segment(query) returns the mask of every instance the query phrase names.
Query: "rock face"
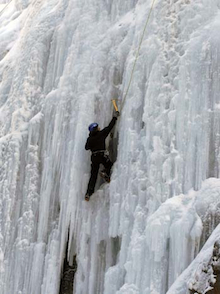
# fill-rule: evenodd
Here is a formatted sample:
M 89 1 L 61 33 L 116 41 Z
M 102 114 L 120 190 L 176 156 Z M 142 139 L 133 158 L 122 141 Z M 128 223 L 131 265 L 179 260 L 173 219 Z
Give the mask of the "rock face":
M 214 273 L 216 276 L 216 282 L 213 286 L 213 289 L 206 293 L 212 294 L 216 294 L 220 293 L 220 272 L 218 271 L 214 272 Z
M 143 0 L 35 0 L 13 0 L 0 17 L 0 294 L 57 294 L 62 288 L 67 272 L 71 274 L 67 283 L 72 285 L 72 270 L 65 270 L 76 255 L 78 267 L 74 279 L 73 293 L 80 294 L 186 294 L 195 279 L 190 282 L 195 272 L 205 273 L 201 264 L 208 266 L 215 242 L 219 240 L 219 214 L 220 192 L 219 171 L 220 119 L 220 43 L 219 0 L 156 0 L 143 41 L 131 86 L 115 131 L 115 138 L 108 143 L 115 163 L 112 170 L 111 183 L 107 185 L 98 180 L 96 190 L 89 203 L 85 203 L 84 199 L 90 172 L 90 154 L 83 149 L 88 135 L 87 126 L 96 120 L 102 128 L 108 124 L 112 115 L 112 98 L 118 98 L 119 109 L 130 79 L 135 55 L 152 2 Z
M 208 292 L 211 294 L 216 294 L 220 293 L 220 240 L 219 240 L 214 244 L 213 257 L 213 267 L 215 278 L 215 282 L 211 291 Z
M 197 270 L 195 275 L 192 279 L 190 283 L 190 293 L 194 294 L 195 293 L 200 294 L 207 293 L 214 294 L 219 293 L 219 287 L 220 283 L 219 280 L 220 253 L 220 240 L 219 240 L 215 242 L 212 256 L 208 264 L 203 263 L 202 267 Z

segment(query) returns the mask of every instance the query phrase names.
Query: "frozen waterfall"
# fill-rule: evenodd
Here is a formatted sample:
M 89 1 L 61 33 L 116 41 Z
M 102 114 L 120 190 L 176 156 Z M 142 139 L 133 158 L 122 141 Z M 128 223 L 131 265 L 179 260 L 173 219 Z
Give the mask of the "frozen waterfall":
M 216 282 L 211 265 L 219 263 L 218 258 L 211 263 L 213 251 L 220 242 L 220 115 L 220 0 L 156 0 L 143 41 L 130 89 L 119 120 L 115 128 L 115 138 L 108 143 L 114 151 L 114 163 L 110 184 L 104 184 L 98 179 L 95 193 L 87 204 L 84 198 L 90 174 L 90 154 L 83 148 L 88 134 L 87 125 L 96 120 L 102 128 L 110 122 L 113 109 L 111 99 L 116 97 L 120 109 L 123 95 L 127 88 L 140 39 L 152 4 L 151 0 L 0 0 L 0 26 L 0 294 L 62 294 L 60 288 L 62 274 L 66 264 L 74 274 L 74 283 L 70 293 L 81 294 L 188 294 L 193 290 L 203 294 Z M 200 280 L 204 273 L 203 266 L 208 268 L 206 278 Z

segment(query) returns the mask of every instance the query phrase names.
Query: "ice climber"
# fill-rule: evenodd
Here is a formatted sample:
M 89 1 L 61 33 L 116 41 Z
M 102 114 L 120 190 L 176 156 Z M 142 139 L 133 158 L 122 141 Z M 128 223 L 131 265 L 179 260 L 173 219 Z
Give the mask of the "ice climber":
M 111 168 L 113 164 L 110 159 L 108 153 L 108 151 L 106 151 L 106 147 L 105 140 L 114 126 L 117 120 L 118 115 L 119 117 L 119 112 L 117 111 L 114 115 L 111 121 L 108 126 L 101 130 L 100 129 L 97 123 L 93 123 L 89 125 L 89 129 L 90 133 L 86 143 L 85 148 L 87 150 L 91 150 L 92 153 L 91 158 L 91 174 L 86 195 L 85 196 L 85 201 L 89 201 L 90 196 L 94 193 L 95 186 L 98 174 L 100 164 L 102 164 L 105 169 L 99 174 L 108 182 L 110 182 L 110 176 Z

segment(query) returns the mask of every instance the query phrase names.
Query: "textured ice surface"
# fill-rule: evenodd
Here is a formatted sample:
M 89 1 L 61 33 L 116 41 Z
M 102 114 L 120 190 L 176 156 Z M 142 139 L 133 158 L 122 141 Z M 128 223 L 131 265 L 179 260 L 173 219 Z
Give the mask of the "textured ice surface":
M 219 221 L 219 187 L 220 95 L 220 69 L 219 65 L 220 37 L 219 0 L 179 0 L 175 1 L 157 0 L 143 42 L 131 87 L 116 129 L 119 139 L 117 160 L 114 164 L 111 183 L 100 187 L 101 181 L 97 183 L 97 191 L 87 204 L 84 199 L 90 171 L 90 156 L 84 149 L 88 124 L 96 120 L 102 128 L 110 121 L 112 113 L 111 98 L 119 98 L 119 104 L 128 84 L 137 48 L 151 4 L 150 0 L 110 0 L 46 0 L 13 0 L 0 17 L 0 278 L 0 294 L 58 294 L 62 267 L 69 233 L 68 254 L 70 261 L 77 254 L 78 269 L 74 281 L 74 293 L 81 294 L 145 294 L 186 293 L 191 272 L 199 264 L 194 259 L 203 244 L 209 239 L 201 253 L 208 261 L 219 230 L 212 233 Z M 169 287 L 179 277 L 174 286 Z

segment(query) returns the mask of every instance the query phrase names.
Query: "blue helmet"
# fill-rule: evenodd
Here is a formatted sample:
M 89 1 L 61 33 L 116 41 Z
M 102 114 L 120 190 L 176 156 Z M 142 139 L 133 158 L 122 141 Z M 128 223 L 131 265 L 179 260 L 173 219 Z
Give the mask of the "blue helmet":
M 88 128 L 90 132 L 91 132 L 98 127 L 98 124 L 97 123 L 94 123 L 90 124 Z

